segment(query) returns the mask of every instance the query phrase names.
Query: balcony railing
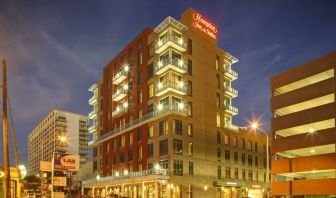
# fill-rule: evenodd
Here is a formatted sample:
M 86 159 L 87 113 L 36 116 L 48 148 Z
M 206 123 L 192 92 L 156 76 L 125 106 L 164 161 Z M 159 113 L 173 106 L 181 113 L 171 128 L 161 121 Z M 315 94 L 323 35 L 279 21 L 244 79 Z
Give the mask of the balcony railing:
M 224 124 L 224 128 L 235 131 L 238 131 L 239 129 L 240 128 L 236 125 L 232 124 Z
M 233 97 L 237 97 L 238 95 L 238 91 L 231 87 L 226 85 L 224 85 L 224 90 L 226 95 Z
M 238 113 L 238 108 L 235 107 L 231 105 L 227 104 L 224 105 L 225 111 L 226 112 L 232 115 L 237 115 Z
M 115 181 L 127 179 L 132 179 L 142 177 L 155 175 L 156 176 L 169 176 L 169 170 L 167 169 L 157 169 L 159 170 L 153 169 L 147 169 L 147 170 L 135 172 L 120 173 L 119 173 L 116 175 L 104 177 L 97 178 L 93 178 L 82 182 L 83 186 L 86 186 L 95 185 L 98 183 L 101 185 L 108 184 Z
M 97 102 L 97 95 L 93 95 L 89 100 L 88 102 L 91 106 L 92 105 Z
M 184 85 L 182 81 L 178 82 L 171 81 L 168 81 L 164 82 L 160 82 L 157 86 L 155 92 L 156 96 L 160 96 L 165 94 L 166 93 L 170 91 L 172 91 L 176 93 L 181 95 L 185 95 L 187 90 L 186 91 L 186 86 Z
M 157 44 L 155 47 L 155 51 L 158 55 L 159 54 L 164 51 L 170 46 L 171 46 L 178 50 L 182 52 L 185 52 L 186 50 L 186 45 L 183 39 L 183 38 L 171 33 L 168 33 L 167 35 L 157 42 Z
M 155 67 L 155 73 L 156 75 L 160 75 L 167 71 L 167 70 L 172 69 L 176 71 L 177 72 L 182 73 L 186 73 L 187 71 L 187 67 L 183 60 L 175 58 L 169 58 L 159 61 Z
M 126 104 L 122 104 L 117 106 L 115 111 L 112 112 L 112 117 L 115 117 L 120 116 L 127 112 L 127 110 L 131 108 L 129 104 L 127 102 Z
M 119 84 L 127 78 L 127 76 L 131 70 L 131 69 L 132 68 L 127 65 L 123 67 L 122 70 L 115 75 L 112 80 L 113 84 L 117 84 L 115 85 Z
M 94 140 L 89 142 L 89 146 L 91 146 L 100 142 L 102 142 L 108 139 L 113 136 L 118 135 L 124 132 L 132 129 L 136 127 L 144 124 L 161 117 L 171 113 L 184 116 L 187 116 L 187 112 L 186 108 L 181 106 L 169 104 L 170 105 L 164 105 L 154 111 L 147 114 L 140 118 L 131 121 L 123 126 L 119 128 L 117 128 L 94 139 Z
M 224 67 L 224 75 L 225 75 L 231 79 L 234 80 L 238 78 L 238 73 L 227 67 Z
M 90 134 L 91 133 L 94 133 L 97 129 L 97 125 L 94 125 L 90 126 L 88 130 Z
M 98 111 L 94 110 L 90 112 L 88 116 L 89 116 L 89 119 L 93 119 L 97 117 L 97 112 Z
M 112 96 L 112 100 L 116 102 L 121 100 L 122 99 L 127 95 L 128 89 L 122 88 L 118 89 Z

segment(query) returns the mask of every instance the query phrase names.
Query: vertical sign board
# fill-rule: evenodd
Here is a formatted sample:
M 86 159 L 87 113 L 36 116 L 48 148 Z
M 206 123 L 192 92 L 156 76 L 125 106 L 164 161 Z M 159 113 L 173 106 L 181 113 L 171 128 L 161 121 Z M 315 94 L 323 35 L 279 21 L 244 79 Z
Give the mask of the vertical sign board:
M 79 171 L 80 157 L 79 155 L 67 154 L 59 153 L 55 153 L 54 156 L 54 170 L 59 171 Z
M 215 24 L 213 23 L 205 17 L 199 13 L 198 12 L 194 12 L 192 15 L 192 23 L 194 28 L 204 33 L 213 39 L 217 40 L 217 34 L 218 30 Z

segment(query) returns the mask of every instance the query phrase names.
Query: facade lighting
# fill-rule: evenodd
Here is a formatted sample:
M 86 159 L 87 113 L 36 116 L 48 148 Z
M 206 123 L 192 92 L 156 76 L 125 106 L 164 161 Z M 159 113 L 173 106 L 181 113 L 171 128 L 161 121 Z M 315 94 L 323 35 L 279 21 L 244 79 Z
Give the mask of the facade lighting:
M 315 132 L 315 129 L 314 128 L 310 128 L 309 131 L 311 133 Z
M 158 46 L 161 46 L 163 42 L 161 41 L 163 40 L 159 40 L 158 42 Z
M 127 176 L 128 174 L 128 170 L 124 170 L 124 175 Z
M 117 177 L 119 177 L 119 172 L 116 172 L 115 175 Z
M 182 81 L 181 80 L 179 84 L 180 88 L 183 88 L 184 86 L 184 82 Z
M 310 150 L 311 153 L 315 153 L 315 150 L 313 149 Z
M 163 107 L 163 105 L 161 104 L 158 105 L 158 110 L 161 111 Z
M 125 70 L 126 72 L 129 71 L 129 66 L 127 64 L 124 68 L 124 72 Z
M 162 82 L 159 82 L 158 85 L 158 89 L 162 89 L 163 85 Z
M 97 175 L 96 178 L 96 180 L 100 180 L 100 175 Z
M 123 103 L 123 107 L 126 108 L 128 107 L 128 102 L 124 102 L 126 103 Z
M 184 102 L 183 104 L 182 102 L 178 104 L 178 106 L 179 110 L 183 110 L 184 106 Z
M 184 62 L 182 61 L 184 60 L 179 60 L 178 63 L 179 66 L 182 66 Z

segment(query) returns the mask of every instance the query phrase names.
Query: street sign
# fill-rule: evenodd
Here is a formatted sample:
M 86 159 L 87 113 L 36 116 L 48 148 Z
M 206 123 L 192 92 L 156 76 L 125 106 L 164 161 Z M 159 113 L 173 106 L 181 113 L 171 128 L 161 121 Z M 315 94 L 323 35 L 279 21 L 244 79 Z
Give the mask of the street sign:
M 54 170 L 61 171 L 79 171 L 80 157 L 79 155 L 66 154 L 60 153 L 55 153 L 54 156 Z
M 66 177 L 54 177 L 54 186 L 67 186 L 67 182 Z
M 40 171 L 42 171 L 51 172 L 52 170 L 52 163 L 50 162 L 44 161 L 40 161 Z

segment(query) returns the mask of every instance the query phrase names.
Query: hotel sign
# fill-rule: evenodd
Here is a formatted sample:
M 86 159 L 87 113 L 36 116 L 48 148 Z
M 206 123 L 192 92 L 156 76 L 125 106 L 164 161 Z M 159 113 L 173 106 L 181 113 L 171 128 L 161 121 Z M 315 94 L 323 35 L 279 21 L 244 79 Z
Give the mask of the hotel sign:
M 206 34 L 209 36 L 214 39 L 217 39 L 217 32 L 218 32 L 217 28 L 214 23 L 210 22 L 209 20 L 199 13 L 196 12 L 192 14 L 192 21 L 193 27 Z
M 59 153 L 55 153 L 54 158 L 54 170 L 65 171 L 79 171 L 80 158 L 79 155 L 65 154 Z

